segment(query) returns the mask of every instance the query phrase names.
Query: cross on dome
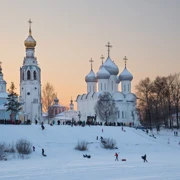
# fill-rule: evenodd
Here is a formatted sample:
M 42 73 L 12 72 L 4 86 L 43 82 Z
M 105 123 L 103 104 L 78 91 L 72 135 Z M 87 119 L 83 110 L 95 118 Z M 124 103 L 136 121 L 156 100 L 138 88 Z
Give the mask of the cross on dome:
M 0 73 L 2 73 L 2 67 L 1 66 L 2 62 L 0 60 Z
M 2 73 L 2 66 L 1 68 L 2 62 L 0 60 L 0 73 Z
M 72 96 L 70 101 L 72 105 L 73 102 L 72 98 Z
M 111 46 L 109 41 L 108 44 L 105 46 L 108 47 L 108 58 L 110 55 L 110 48 L 112 48 L 112 44 Z
M 93 62 L 92 57 L 89 61 L 91 64 L 91 71 L 92 69 L 92 64 L 94 61 Z
M 122 59 L 125 61 L 125 69 L 126 67 L 126 61 L 128 60 L 126 56 Z
M 104 62 L 103 63 L 104 56 L 103 55 L 99 58 L 102 59 L 102 65 Z
M 29 24 L 29 33 L 31 36 L 31 26 L 32 22 L 30 18 L 28 22 Z

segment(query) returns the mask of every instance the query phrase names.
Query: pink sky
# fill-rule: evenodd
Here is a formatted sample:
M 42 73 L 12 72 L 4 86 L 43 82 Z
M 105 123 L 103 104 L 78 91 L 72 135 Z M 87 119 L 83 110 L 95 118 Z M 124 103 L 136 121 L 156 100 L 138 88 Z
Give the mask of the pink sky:
M 36 56 L 42 72 L 42 85 L 49 81 L 54 86 L 61 104 L 68 105 L 71 97 L 75 100 L 78 94 L 86 93 L 86 84 L 84 79 L 90 70 L 90 57 L 94 60 L 93 67 L 95 74 L 101 64 L 100 56 L 103 54 L 107 58 L 107 49 L 105 46 L 109 40 L 112 45 L 111 54 L 112 59 L 118 65 L 120 72 L 124 69 L 124 64 L 123 57 L 127 56 L 128 60 L 127 67 L 134 77 L 132 84 L 133 90 L 135 85 L 143 78 L 148 77 L 154 79 L 157 75 L 166 76 L 172 73 L 178 73 L 180 68 L 180 55 L 179 51 L 180 43 L 180 38 L 179 34 L 180 30 L 180 1 L 176 0 L 146 0 L 97 0 L 33 0 L 29 1 L 25 0 L 18 0 L 14 1 L 8 0 L 0 0 L 0 17 L 1 27 L 0 31 L 1 49 L 0 60 L 2 63 L 4 78 L 7 82 L 7 88 L 9 88 L 10 82 L 13 81 L 17 88 L 19 94 L 19 70 L 22 64 L 25 53 L 24 41 L 28 35 L 28 25 L 27 21 L 31 18 L 33 22 L 32 27 L 32 33 L 34 38 L 37 42 L 36 51 Z

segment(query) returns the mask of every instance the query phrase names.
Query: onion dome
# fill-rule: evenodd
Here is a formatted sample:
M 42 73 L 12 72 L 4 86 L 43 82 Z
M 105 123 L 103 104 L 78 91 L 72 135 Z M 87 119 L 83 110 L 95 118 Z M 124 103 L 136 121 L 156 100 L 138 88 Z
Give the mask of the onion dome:
M 32 36 L 31 25 L 32 21 L 30 20 L 28 21 L 30 26 L 29 27 L 29 35 L 25 41 L 24 42 L 25 47 L 26 45 L 26 48 L 34 48 L 36 46 L 36 42 Z
M 120 82 L 119 76 L 116 76 L 116 83 L 119 84 Z
M 3 75 L 2 71 L 1 62 L 0 63 L 0 84 L 6 84 L 6 82 L 3 78 Z
M 25 44 L 26 48 L 34 48 L 36 46 L 36 42 L 30 34 L 24 42 L 24 46 Z
M 127 81 L 125 80 L 129 81 L 132 81 L 133 77 L 133 75 L 128 71 L 126 67 L 125 68 L 121 74 L 119 76 L 119 80 L 122 81 Z
M 110 74 L 111 75 L 117 75 L 119 72 L 119 70 L 116 64 L 112 61 L 110 57 L 108 56 L 107 60 L 105 61 L 103 65 L 105 68 Z
M 91 68 L 91 70 L 87 76 L 85 77 L 85 81 L 88 82 L 97 82 L 97 80 L 94 72 Z
M 96 75 L 97 75 L 97 79 L 109 79 L 110 75 L 110 73 L 106 70 L 104 66 L 102 65 Z
M 54 104 L 57 105 L 59 101 L 60 100 L 56 97 L 54 100 Z

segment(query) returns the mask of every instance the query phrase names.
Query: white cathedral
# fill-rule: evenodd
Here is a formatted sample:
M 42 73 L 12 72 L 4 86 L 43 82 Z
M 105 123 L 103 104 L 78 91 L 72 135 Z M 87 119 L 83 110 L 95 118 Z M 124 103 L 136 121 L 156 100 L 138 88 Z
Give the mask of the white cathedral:
M 115 63 L 111 60 L 110 55 L 110 48 L 112 47 L 108 41 L 107 48 L 108 46 L 108 56 L 105 62 L 103 62 L 104 57 L 103 56 L 101 57 L 102 61 L 102 65 L 100 66 L 99 71 L 95 74 L 93 70 L 92 65 L 93 60 L 92 59 L 90 60 L 91 64 L 91 69 L 89 73 L 85 78 L 85 80 L 87 84 L 87 93 L 80 95 L 78 95 L 76 100 L 77 104 L 77 109 L 79 113 L 80 119 L 86 121 L 88 116 L 95 116 L 95 112 L 94 108 L 96 103 L 97 103 L 99 95 L 104 92 L 109 92 L 114 100 L 115 100 L 116 107 L 118 108 L 117 116 L 115 122 L 120 122 L 128 124 L 131 123 L 137 124 L 138 122 L 138 117 L 136 111 L 136 95 L 131 92 L 131 82 L 133 78 L 132 74 L 127 70 L 126 63 L 127 59 L 126 57 L 124 58 L 125 62 L 125 67 L 123 71 L 118 76 L 119 70 L 119 69 Z M 121 91 L 119 91 L 119 83 L 121 86 Z M 98 122 L 101 120 L 97 117 L 96 120 Z
M 32 36 L 31 25 L 31 20 L 29 20 L 29 35 L 27 38 L 24 42 L 24 44 L 26 48 L 26 55 L 24 58 L 22 67 L 20 69 L 20 101 L 22 102 L 23 106 L 23 111 L 25 118 L 30 120 L 33 122 L 36 120 L 41 120 L 42 107 L 41 102 L 41 70 L 39 66 L 36 58 L 34 54 L 35 50 L 36 42 Z

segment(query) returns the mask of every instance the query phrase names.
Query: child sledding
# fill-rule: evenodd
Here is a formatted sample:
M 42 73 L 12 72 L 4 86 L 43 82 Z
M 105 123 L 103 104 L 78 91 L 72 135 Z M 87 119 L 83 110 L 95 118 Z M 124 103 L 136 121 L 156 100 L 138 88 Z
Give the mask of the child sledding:
M 91 158 L 91 155 L 89 155 L 85 154 L 85 156 L 83 153 L 83 157 L 86 158 Z

